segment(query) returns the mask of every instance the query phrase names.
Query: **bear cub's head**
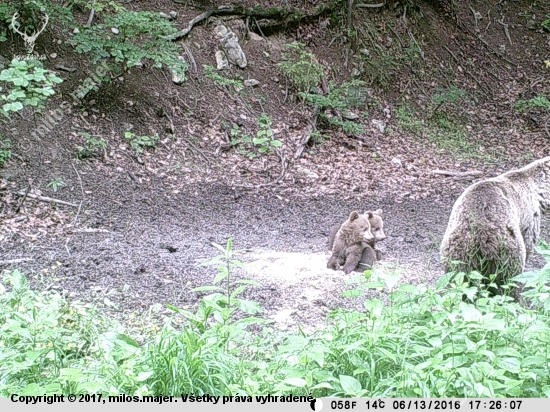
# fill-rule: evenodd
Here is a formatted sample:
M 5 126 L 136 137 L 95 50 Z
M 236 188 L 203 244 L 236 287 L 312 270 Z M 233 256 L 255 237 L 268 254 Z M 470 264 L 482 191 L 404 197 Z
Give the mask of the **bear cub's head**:
M 372 241 L 375 238 L 371 231 L 371 226 L 368 219 L 366 215 L 360 215 L 357 211 L 353 211 L 350 215 L 347 222 L 346 221 L 340 230 L 341 234 L 345 239 L 347 244 L 352 244 L 363 241 L 366 242 Z
M 370 211 L 364 212 L 368 219 L 371 227 L 371 231 L 374 237 L 374 242 L 376 243 L 383 240 L 387 237 L 384 232 L 383 212 L 382 209 L 379 209 L 375 211 Z

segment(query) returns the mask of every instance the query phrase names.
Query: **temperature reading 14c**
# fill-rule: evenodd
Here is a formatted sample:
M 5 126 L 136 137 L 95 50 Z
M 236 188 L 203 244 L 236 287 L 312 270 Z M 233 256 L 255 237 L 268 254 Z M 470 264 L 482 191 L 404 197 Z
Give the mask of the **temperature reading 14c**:
M 365 402 L 367 409 L 379 409 L 377 408 L 383 409 L 385 406 L 385 402 L 382 400 L 379 399 L 375 400 L 369 400 Z

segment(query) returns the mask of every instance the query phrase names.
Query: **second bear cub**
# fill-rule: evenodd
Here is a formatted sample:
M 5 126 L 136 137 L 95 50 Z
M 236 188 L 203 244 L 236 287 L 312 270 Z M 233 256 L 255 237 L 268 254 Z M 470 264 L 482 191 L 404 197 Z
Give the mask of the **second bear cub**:
M 364 249 L 370 246 L 367 244 L 375 238 L 371 231 L 371 226 L 366 215 L 361 215 L 356 211 L 352 211 L 347 221 L 343 223 L 335 236 L 332 248 L 332 255 L 328 262 L 327 267 L 331 269 L 337 269 L 337 265 L 343 265 L 342 270 L 347 274 L 355 270 L 361 260 Z
M 362 271 L 371 268 L 375 261 L 381 261 L 381 256 L 380 251 L 376 250 L 375 247 L 376 243 L 383 241 L 386 237 L 384 230 L 383 213 L 382 209 L 376 209 L 378 210 L 365 212 L 364 214 L 368 219 L 371 226 L 371 232 L 375 238 L 367 242 L 368 246 L 364 249 L 359 263 L 355 271 Z M 330 230 L 328 247 L 331 251 L 338 231 L 341 227 L 341 225 L 335 225 Z

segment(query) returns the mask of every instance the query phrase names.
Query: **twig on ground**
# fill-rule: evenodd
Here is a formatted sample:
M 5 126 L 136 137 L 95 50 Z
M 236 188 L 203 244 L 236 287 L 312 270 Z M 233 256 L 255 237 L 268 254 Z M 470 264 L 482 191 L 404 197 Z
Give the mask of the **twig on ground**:
M 360 3 L 355 6 L 358 8 L 378 8 L 383 7 L 385 3 L 369 4 Z
M 434 174 L 448 176 L 453 178 L 453 180 L 463 180 L 470 179 L 483 174 L 483 172 L 479 171 L 456 172 L 442 170 L 433 170 L 432 173 Z
M 298 149 L 296 151 L 294 156 L 294 160 L 298 159 L 301 155 L 305 149 L 312 135 L 316 130 L 317 121 L 319 112 L 320 112 L 319 107 L 315 107 L 310 124 L 305 130 L 303 135 L 299 143 Z
M 208 163 L 209 160 L 207 156 L 191 142 L 187 139 L 183 139 L 183 140 L 192 150 L 194 152 L 197 154 L 198 154 Z
M 70 251 L 68 247 L 68 244 L 70 240 L 70 237 L 68 237 L 65 243 L 65 245 L 64 245 L 66 250 L 69 257 L 71 257 L 71 255 Z
M 88 27 L 90 27 L 92 23 L 95 13 L 95 6 L 96 0 L 93 0 L 89 17 L 87 22 L 85 26 Z
M 82 233 L 86 234 L 97 233 L 111 233 L 110 231 L 106 229 L 97 228 L 82 228 L 80 229 L 74 229 L 69 232 L 72 233 Z
M 446 46 L 443 47 L 451 54 L 451 55 L 457 64 L 477 83 L 481 90 L 482 89 L 483 91 L 484 87 L 483 86 L 476 77 L 467 70 L 461 66 L 459 61 L 452 51 Z
M 198 72 L 196 63 L 191 51 L 189 47 L 184 43 L 183 42 L 183 46 L 186 54 L 190 62 L 191 66 L 191 71 L 193 75 L 193 76 L 198 77 Z
M 82 180 L 76 168 L 72 162 L 71 164 L 76 173 L 79 180 L 80 187 L 83 198 L 80 203 L 78 207 L 78 210 L 72 225 L 73 227 L 75 226 L 81 210 L 81 207 L 85 199 L 85 194 L 83 188 Z
M 420 52 L 420 55 L 423 61 L 425 61 L 425 58 L 424 53 L 417 42 L 411 30 L 409 30 L 409 34 L 415 44 Z
M 38 199 L 37 200 L 51 203 L 55 203 L 74 207 L 79 207 L 76 204 L 48 197 L 37 195 L 30 193 L 29 192 L 26 196 L 31 198 Z M 25 192 L 13 192 L 15 195 L 20 196 L 25 196 Z
M 400 44 L 402 49 L 406 48 L 404 44 L 397 33 L 391 26 L 392 25 L 389 25 L 387 26 L 394 35 L 398 40 Z
M 19 211 L 27 197 L 29 192 L 31 188 L 31 184 L 29 181 L 29 184 L 24 194 L 24 195 L 18 205 L 15 211 L 17 213 L 19 213 Z
M 34 261 L 34 258 L 21 258 L 17 259 L 5 260 L 0 260 L 0 265 L 6 265 L 17 264 L 23 262 L 30 261 Z
M 168 40 L 172 40 L 172 41 L 181 39 L 181 38 L 186 36 L 192 29 L 194 25 L 211 16 L 213 12 L 212 10 L 204 12 L 190 21 L 187 28 L 183 30 L 177 32 L 173 34 L 168 36 L 164 36 L 163 39 Z
M 238 184 L 232 185 L 235 187 L 250 189 L 256 189 L 271 186 L 276 184 L 282 180 L 285 176 L 287 172 L 290 162 L 286 158 L 283 151 L 276 150 L 275 152 L 280 159 L 282 168 L 281 173 L 278 178 L 268 183 L 255 185 L 242 185 Z
M 509 41 L 510 45 L 512 45 L 512 41 L 509 32 L 508 27 L 509 25 L 505 23 L 504 22 L 504 17 L 502 17 L 502 20 L 497 20 L 497 22 L 503 26 L 504 30 L 506 36 Z

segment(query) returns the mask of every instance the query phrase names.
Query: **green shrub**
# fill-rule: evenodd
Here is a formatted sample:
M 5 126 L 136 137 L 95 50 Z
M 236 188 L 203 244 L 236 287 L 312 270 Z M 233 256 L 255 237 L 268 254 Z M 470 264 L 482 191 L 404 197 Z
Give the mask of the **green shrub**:
M 317 60 L 316 56 L 312 53 L 306 51 L 306 46 L 301 43 L 294 43 L 285 45 L 287 51 L 283 53 L 283 57 L 287 60 L 277 64 L 281 71 L 292 83 L 300 92 L 308 92 L 313 87 L 318 85 L 324 77 L 324 68 Z
M 234 125 L 230 131 L 231 140 L 231 146 L 238 146 L 239 153 L 251 159 L 259 156 L 263 154 L 267 154 L 272 153 L 274 148 L 283 146 L 283 143 L 279 140 L 274 138 L 272 128 L 271 130 L 272 119 L 267 114 L 262 113 L 257 120 L 258 128 L 256 135 L 256 137 L 252 138 L 248 135 L 244 134 L 238 125 Z
M 95 311 L 75 303 L 70 303 L 58 294 L 51 292 L 35 292 L 30 289 L 26 279 L 19 271 L 14 271 L 4 276 L 4 285 L 0 284 L 0 329 L 2 333 L 0 339 L 0 396 L 6 397 L 13 393 L 24 395 L 38 395 L 58 393 L 70 394 L 93 393 L 108 393 L 111 385 L 116 388 L 120 379 L 119 372 L 124 373 L 124 361 L 136 352 L 137 344 L 127 337 L 117 332 L 118 325 L 108 321 Z
M 77 158 L 82 160 L 87 158 L 94 157 L 98 156 L 101 150 L 106 150 L 107 144 L 104 139 L 101 138 L 97 139 L 93 137 L 88 133 L 83 132 L 82 136 L 86 138 L 86 143 L 82 146 L 77 145 Z
M 436 88 L 436 93 L 432 96 L 432 100 L 435 105 L 435 107 L 432 112 L 432 116 L 444 105 L 454 105 L 462 101 L 467 101 L 468 95 L 466 91 L 455 86 L 453 86 L 446 88 Z
M 180 77 L 184 77 L 188 65 L 177 57 L 182 47 L 176 43 L 162 38 L 177 31 L 167 20 L 160 17 L 158 13 L 121 11 L 119 13 L 105 17 L 103 23 L 97 24 L 91 27 L 81 27 L 79 32 L 69 41 L 79 53 L 90 55 L 92 63 L 96 63 L 104 59 L 108 60 L 110 69 L 116 73 L 125 72 L 130 68 L 142 63 L 146 60 L 152 61 L 154 68 L 168 67 Z M 118 34 L 113 33 L 112 29 L 118 30 Z
M 340 126 L 345 132 L 359 135 L 365 133 L 362 125 L 351 121 L 341 120 L 336 117 L 329 117 L 324 113 L 328 109 L 336 109 L 341 112 L 346 111 L 352 108 L 364 105 L 367 97 L 367 91 L 364 86 L 365 82 L 358 80 L 353 80 L 350 82 L 344 82 L 338 88 L 332 83 L 328 95 L 323 95 L 307 92 L 300 93 L 300 95 L 306 102 L 312 106 L 319 108 L 319 115 L 333 125 Z
M 381 264 L 347 281 L 351 287 L 344 295 L 360 302 L 364 310 L 337 309 L 330 314 L 328 325 L 314 333 L 277 331 L 258 315 L 261 309 L 257 303 L 243 298 L 246 288 L 256 283 L 244 279 L 234 280 L 233 270 L 242 266 L 230 239 L 226 246 L 214 245 L 222 253 L 203 265 L 214 265 L 218 271 L 212 285 L 193 289 L 204 295 L 194 311 L 169 307 L 174 313 L 158 337 L 142 348 L 122 331 L 119 325 L 108 321 L 93 310 L 69 302 L 56 293 L 31 291 L 24 277 L 17 271 L 8 274 L 0 288 L 0 397 L 14 393 L 29 395 L 81 393 L 144 395 L 208 394 L 213 395 L 290 395 L 320 397 L 443 397 L 447 398 L 480 397 L 550 397 L 550 298 L 550 250 L 545 245 L 537 249 L 548 261 L 541 271 L 523 273 L 515 279 L 524 283 L 529 306 L 524 308 L 505 296 L 489 297 L 485 285 L 478 287 L 468 283 L 469 275 L 451 273 L 442 277 L 434 286 L 399 284 L 399 268 Z M 464 294 L 475 299 L 475 304 L 461 301 Z
M 155 147 L 160 139 L 158 136 L 138 136 L 134 133 L 127 131 L 125 134 L 125 138 L 130 140 L 130 146 L 139 154 L 143 153 L 145 147 Z
M 230 86 L 234 88 L 234 90 L 239 91 L 244 88 L 244 84 L 242 79 L 230 79 L 221 75 L 217 71 L 214 67 L 208 65 L 204 65 L 205 77 L 214 81 L 218 85 L 224 87 L 228 87 Z
M 544 110 L 550 112 L 550 102 L 544 95 L 538 95 L 533 98 L 528 100 L 520 100 L 516 102 L 515 107 L 516 110 L 521 113 L 524 113 L 532 109 L 539 108 Z
M 45 107 L 45 103 L 48 98 L 55 93 L 53 86 L 56 83 L 60 83 L 64 81 L 48 69 L 44 69 L 42 63 L 36 60 L 14 60 L 10 63 L 9 68 L 5 69 L 0 72 L 0 81 L 4 84 L 11 84 L 6 95 L 0 95 L 0 100 L 5 102 L 0 109 L 0 112 L 7 117 L 10 111 L 15 112 L 22 110 L 26 106 L 30 106 L 40 111 Z

